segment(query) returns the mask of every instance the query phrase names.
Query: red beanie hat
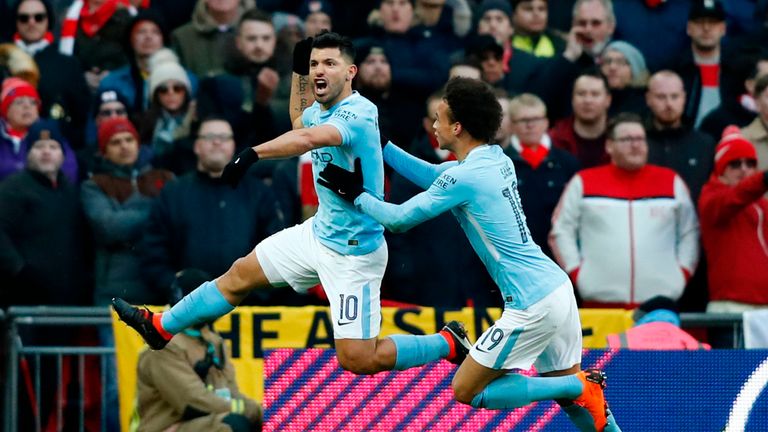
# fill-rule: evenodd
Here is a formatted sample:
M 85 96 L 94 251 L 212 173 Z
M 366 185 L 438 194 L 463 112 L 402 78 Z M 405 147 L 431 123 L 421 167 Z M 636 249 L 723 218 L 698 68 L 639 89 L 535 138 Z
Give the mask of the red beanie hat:
M 135 137 L 138 142 L 139 139 L 138 132 L 132 123 L 127 118 L 121 117 L 114 117 L 106 120 L 99 125 L 98 132 L 98 141 L 99 149 L 102 154 L 105 152 L 106 146 L 110 139 L 116 134 L 122 132 L 129 132 Z
M 28 82 L 16 77 L 6 78 L 2 83 L 2 87 L 0 90 L 0 116 L 6 118 L 8 109 L 15 99 L 19 97 L 31 97 L 35 99 L 38 105 L 40 104 L 40 98 L 38 93 L 34 86 Z
M 715 152 L 715 174 L 719 176 L 723 174 L 728 163 L 734 160 L 745 158 L 750 159 L 757 159 L 756 151 L 752 143 L 743 136 L 737 126 L 732 125 L 725 128 L 723 132 L 721 140 L 717 146 Z

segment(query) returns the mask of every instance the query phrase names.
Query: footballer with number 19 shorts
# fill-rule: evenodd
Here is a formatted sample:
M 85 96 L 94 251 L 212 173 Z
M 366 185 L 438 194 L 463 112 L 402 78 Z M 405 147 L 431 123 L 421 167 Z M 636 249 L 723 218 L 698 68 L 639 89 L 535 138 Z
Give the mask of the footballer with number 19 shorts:
M 456 400 L 477 408 L 506 409 L 521 407 L 540 400 L 555 400 L 561 405 L 573 423 L 582 431 L 620 431 L 604 399 L 605 375 L 596 369 L 581 371 L 581 327 L 573 289 L 568 277 L 531 239 L 517 189 L 517 180 L 513 164 L 499 146 L 487 144 L 493 137 L 501 122 L 501 108 L 490 86 L 478 80 L 454 77 L 446 86 L 445 95 L 438 108 L 434 128 L 440 148 L 455 153 L 457 161 L 433 165 L 408 154 L 393 144 L 382 139 L 384 160 L 396 171 L 425 190 L 399 206 L 385 202 L 367 188 L 367 181 L 358 161 L 352 172 L 330 163 L 320 174 L 318 183 L 335 192 L 393 232 L 402 232 L 447 211 L 452 212 L 501 291 L 505 306 L 501 318 L 482 334 L 456 373 L 452 384 Z M 528 370 L 534 364 L 541 377 L 527 377 L 512 370 L 517 369 Z

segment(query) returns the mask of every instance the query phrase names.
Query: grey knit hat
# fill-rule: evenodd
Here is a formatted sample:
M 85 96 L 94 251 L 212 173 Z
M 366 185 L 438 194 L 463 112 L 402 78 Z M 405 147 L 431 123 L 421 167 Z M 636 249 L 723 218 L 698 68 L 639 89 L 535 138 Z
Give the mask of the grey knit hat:
M 153 95 L 158 87 L 169 80 L 174 80 L 180 82 L 186 87 L 188 95 L 191 95 L 191 85 L 190 80 L 186 71 L 179 63 L 178 58 L 170 49 L 164 48 L 158 51 L 151 56 L 149 62 L 150 75 L 149 82 L 150 95 Z
M 604 53 L 613 50 L 621 53 L 627 60 L 631 69 L 632 77 L 631 86 L 636 87 L 645 86 L 648 80 L 649 74 L 643 54 L 634 46 L 624 41 L 613 41 L 605 48 Z

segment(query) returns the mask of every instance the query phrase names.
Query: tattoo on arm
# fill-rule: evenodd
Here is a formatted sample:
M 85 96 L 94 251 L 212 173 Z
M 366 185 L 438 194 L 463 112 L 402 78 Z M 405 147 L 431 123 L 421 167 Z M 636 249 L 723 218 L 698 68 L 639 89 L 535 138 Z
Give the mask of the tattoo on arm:
M 300 76 L 299 81 L 299 89 L 300 99 L 299 110 L 302 111 L 309 106 L 309 100 L 306 94 L 308 90 L 309 84 L 308 77 L 304 76 Z
M 302 117 L 303 111 L 311 105 L 314 101 L 310 85 L 311 84 L 308 76 L 302 76 L 294 73 L 292 77 L 291 88 L 291 92 L 289 104 L 289 113 L 291 121 L 295 128 L 299 128 L 296 123 Z

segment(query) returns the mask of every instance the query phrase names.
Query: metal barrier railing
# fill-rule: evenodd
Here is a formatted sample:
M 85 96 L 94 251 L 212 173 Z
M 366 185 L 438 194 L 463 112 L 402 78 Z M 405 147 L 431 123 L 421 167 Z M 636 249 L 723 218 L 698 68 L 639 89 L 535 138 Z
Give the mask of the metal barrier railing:
M 56 391 L 54 405 L 56 424 L 60 431 L 63 426 L 64 415 L 61 401 L 67 397 L 64 387 L 64 358 L 76 358 L 77 371 L 70 374 L 77 382 L 79 399 L 77 403 L 77 427 L 67 424 L 67 430 L 86 430 L 85 408 L 86 376 L 85 365 L 86 357 L 94 356 L 99 358 L 101 388 L 99 406 L 101 431 L 106 430 L 106 378 L 107 361 L 114 361 L 108 357 L 115 355 L 114 347 L 53 345 L 49 346 L 37 346 L 26 344 L 22 335 L 25 327 L 87 327 L 111 325 L 111 317 L 108 307 L 10 307 L 6 315 L 7 331 L 6 345 L 7 349 L 6 379 L 4 403 L 4 432 L 14 432 L 19 430 L 19 402 L 20 368 L 27 364 L 32 371 L 26 376 L 32 375 L 31 389 L 34 393 L 32 411 L 34 418 L 35 430 L 40 431 L 44 427 L 41 409 L 40 390 L 52 384 Z M 41 376 L 41 365 L 44 357 L 53 357 L 56 364 L 55 383 L 43 382 Z M 34 361 L 26 362 L 27 357 L 31 357 Z
M 724 329 L 731 328 L 731 336 L 733 343 L 732 348 L 737 349 L 744 348 L 743 327 L 743 317 L 741 313 L 680 313 L 681 323 L 681 327 L 686 328 L 705 328 L 710 329 L 717 328 Z
M 3 431 L 8 432 L 16 432 L 18 427 L 20 364 L 23 357 L 30 356 L 35 360 L 31 363 L 34 367 L 32 384 L 35 394 L 39 395 L 43 385 L 40 367 L 43 356 L 55 357 L 58 385 L 62 379 L 64 357 L 68 355 L 77 359 L 77 370 L 76 374 L 81 397 L 86 389 L 84 363 L 86 355 L 99 357 L 101 387 L 100 402 L 100 430 L 106 430 L 105 412 L 106 394 L 106 363 L 115 353 L 114 347 L 80 346 L 35 346 L 24 343 L 20 330 L 27 327 L 43 327 L 62 326 L 75 327 L 112 325 L 109 307 L 58 307 L 40 306 L 38 307 L 12 307 L 5 313 L 0 309 L 0 332 L 4 323 L 7 328 L 6 338 L 4 345 L 7 352 L 4 402 L 2 407 L 4 412 Z M 685 328 L 732 328 L 736 348 L 743 347 L 742 326 L 742 314 L 681 313 L 681 325 Z M 78 430 L 85 430 L 84 402 L 79 400 Z M 42 424 L 40 413 L 39 399 L 37 399 L 35 426 L 37 430 L 41 430 Z M 56 404 L 56 414 L 57 424 L 61 428 L 63 415 L 60 404 Z M 73 429 L 67 424 L 67 430 Z

